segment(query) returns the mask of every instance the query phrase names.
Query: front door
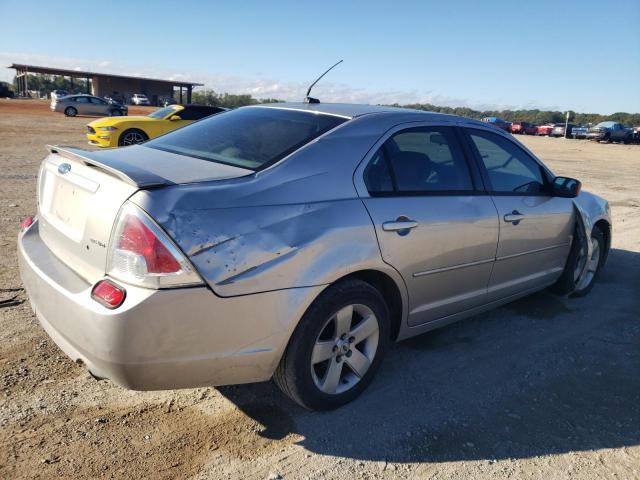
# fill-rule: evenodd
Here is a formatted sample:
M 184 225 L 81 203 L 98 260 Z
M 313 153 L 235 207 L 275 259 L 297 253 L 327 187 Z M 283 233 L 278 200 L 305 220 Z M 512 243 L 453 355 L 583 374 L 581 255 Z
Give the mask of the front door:
M 490 197 L 477 191 L 468 163 L 460 147 L 453 127 L 427 126 L 403 129 L 392 135 L 371 158 L 362 175 L 369 194 L 363 201 L 374 223 L 383 259 L 399 271 L 407 285 L 409 301 L 409 325 L 416 325 L 435 320 L 478 306 L 486 301 L 488 283 L 495 256 L 498 238 L 498 220 L 496 210 Z
M 572 199 L 552 196 L 550 178 L 538 161 L 512 140 L 488 130 L 467 128 L 470 143 L 482 167 L 487 187 L 491 194 L 499 215 L 500 232 L 496 259 L 488 291 L 488 300 L 492 301 L 553 283 L 562 273 L 568 254 L 575 224 Z

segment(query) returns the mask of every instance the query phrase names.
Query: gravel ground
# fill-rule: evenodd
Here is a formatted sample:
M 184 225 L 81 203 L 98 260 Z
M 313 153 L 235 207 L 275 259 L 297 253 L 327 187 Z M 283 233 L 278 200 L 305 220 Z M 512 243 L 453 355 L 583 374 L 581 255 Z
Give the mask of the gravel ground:
M 45 335 L 28 306 L 17 270 L 15 241 L 19 219 L 35 211 L 35 178 L 47 143 L 84 146 L 84 118 L 71 119 L 49 112 L 45 102 L 0 100 L 0 316 L 0 478 L 257 478 L 432 478 L 640 479 L 640 147 L 532 137 L 520 138 L 556 172 L 580 178 L 586 189 L 610 199 L 614 216 L 613 249 L 606 269 L 590 295 L 580 299 L 561 298 L 542 292 L 494 311 L 398 344 L 391 349 L 375 381 L 359 400 L 337 411 L 319 414 L 304 411 L 284 398 L 271 383 L 240 386 L 140 393 L 123 390 L 108 381 L 96 381 L 64 355 Z

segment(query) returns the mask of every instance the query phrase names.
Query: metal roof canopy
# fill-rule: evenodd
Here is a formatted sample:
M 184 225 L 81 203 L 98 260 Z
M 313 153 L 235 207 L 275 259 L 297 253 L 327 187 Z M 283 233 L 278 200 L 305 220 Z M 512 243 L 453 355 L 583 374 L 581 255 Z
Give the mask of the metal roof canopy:
M 111 78 L 123 80 L 155 82 L 170 85 L 173 87 L 180 87 L 180 96 L 182 100 L 182 88 L 187 88 L 187 102 L 191 103 L 191 92 L 194 86 L 203 86 L 204 84 L 200 83 L 161 79 L 138 76 L 133 76 L 113 74 L 71 69 L 66 69 L 14 63 L 7 68 L 15 69 L 19 83 L 20 94 L 26 96 L 28 87 L 26 75 L 30 73 L 51 75 L 64 76 L 72 78 L 83 78 L 87 79 L 96 78 Z

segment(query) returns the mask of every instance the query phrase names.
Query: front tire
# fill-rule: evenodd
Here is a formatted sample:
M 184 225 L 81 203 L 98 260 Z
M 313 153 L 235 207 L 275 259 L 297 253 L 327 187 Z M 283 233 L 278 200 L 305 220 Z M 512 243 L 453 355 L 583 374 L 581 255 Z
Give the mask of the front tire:
M 134 145 L 142 143 L 147 140 L 148 140 L 148 136 L 142 130 L 136 129 L 130 129 L 123 131 L 118 140 L 118 146 L 127 146 Z
M 295 402 L 310 410 L 329 410 L 337 408 L 355 399 L 368 386 L 379 366 L 390 342 L 390 324 L 388 308 L 380 292 L 368 283 L 350 278 L 328 287 L 311 305 L 294 331 L 284 354 L 274 374 L 274 381 L 283 392 Z
M 569 255 L 565 268 L 561 277 L 552 288 L 555 293 L 564 294 L 570 293 L 574 297 L 581 297 L 587 295 L 593 287 L 603 265 L 606 254 L 606 244 L 604 234 L 598 227 L 594 227 L 591 236 L 592 252 L 590 258 L 584 246 L 580 245 L 575 240 L 572 246 Z M 587 272 L 578 285 L 579 276 L 585 266 L 586 263 Z
M 76 108 L 72 107 L 68 107 L 64 110 L 64 114 L 69 117 L 74 117 L 76 116 L 78 112 Z

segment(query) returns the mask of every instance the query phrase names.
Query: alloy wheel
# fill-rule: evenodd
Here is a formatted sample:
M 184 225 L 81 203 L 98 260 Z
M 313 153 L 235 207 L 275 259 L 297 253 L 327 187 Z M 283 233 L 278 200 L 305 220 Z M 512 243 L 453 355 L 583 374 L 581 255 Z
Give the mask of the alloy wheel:
M 591 256 L 589 256 L 586 248 L 584 246 L 580 251 L 580 255 L 574 271 L 574 282 L 578 282 L 580 276 L 586 264 L 586 271 L 583 278 L 576 287 L 577 290 L 581 290 L 587 287 L 593 280 L 599 264 L 601 252 L 600 249 L 600 245 L 596 238 L 591 238 L 592 250 Z
M 360 381 L 369 369 L 377 352 L 379 337 L 379 327 L 378 320 L 370 308 L 361 304 L 351 304 L 342 308 L 327 320 L 316 340 L 311 357 L 311 373 L 316 387 L 326 394 L 340 394 L 350 389 Z

